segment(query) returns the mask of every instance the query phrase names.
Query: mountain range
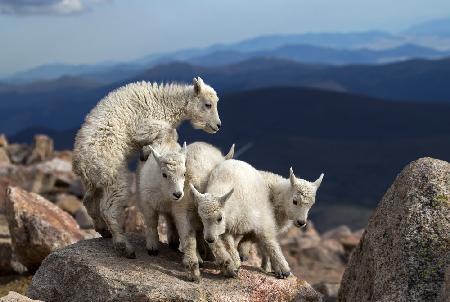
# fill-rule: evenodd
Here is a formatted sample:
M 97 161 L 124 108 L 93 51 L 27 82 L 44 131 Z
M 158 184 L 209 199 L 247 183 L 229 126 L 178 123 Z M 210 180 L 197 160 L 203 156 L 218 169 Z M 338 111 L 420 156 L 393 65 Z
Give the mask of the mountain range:
M 140 74 L 126 80 L 112 84 L 105 84 L 92 80 L 76 77 L 64 77 L 56 80 L 24 85 L 0 85 L 0 129 L 7 134 L 12 134 L 31 126 L 58 129 L 69 129 L 80 124 L 84 115 L 99 100 L 110 91 L 126 83 L 140 80 L 151 81 L 173 81 L 190 82 L 194 76 L 201 76 L 221 94 L 236 91 L 242 91 L 276 86 L 307 87 L 365 95 L 393 101 L 416 101 L 428 103 L 450 103 L 450 59 L 434 60 L 416 60 L 380 65 L 363 65 L 335 66 L 302 64 L 287 60 L 264 59 L 253 59 L 230 65 L 207 67 L 196 66 L 185 63 L 173 63 L 155 66 Z
M 349 64 L 374 64 L 406 60 L 415 58 L 430 59 L 442 58 L 450 55 L 450 32 L 445 25 L 450 24 L 450 19 L 440 19 L 416 25 L 400 33 L 394 34 L 381 31 L 374 31 L 339 33 L 312 33 L 259 36 L 234 43 L 224 44 L 217 44 L 203 48 L 185 49 L 172 52 L 152 54 L 129 62 L 104 62 L 90 65 L 50 64 L 35 67 L 2 79 L 5 83 L 27 83 L 39 80 L 49 80 L 58 78 L 62 76 L 77 76 L 110 83 L 120 81 L 138 74 L 144 70 L 157 65 L 178 61 L 201 66 L 220 66 L 255 58 L 263 57 L 294 60 L 303 63 L 344 65 Z

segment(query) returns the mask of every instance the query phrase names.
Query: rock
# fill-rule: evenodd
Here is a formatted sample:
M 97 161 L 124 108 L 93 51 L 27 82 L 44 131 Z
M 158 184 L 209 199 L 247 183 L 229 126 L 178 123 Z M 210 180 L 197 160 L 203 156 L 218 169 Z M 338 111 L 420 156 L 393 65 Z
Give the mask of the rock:
M 308 283 L 293 276 L 283 280 L 279 280 L 252 267 L 241 267 L 238 278 L 228 279 L 221 276 L 211 263 L 206 263 L 202 271 L 202 280 L 199 284 L 186 281 L 183 266 L 181 262 L 181 253 L 171 250 L 166 245 L 162 248 L 158 257 L 148 256 L 145 249 L 145 243 L 141 234 L 131 234 L 129 238 L 137 248 L 137 259 L 132 260 L 116 256 L 111 240 L 102 238 L 79 242 L 52 253 L 44 261 L 34 277 L 28 291 L 28 296 L 34 299 L 40 299 L 48 302 L 57 301 L 91 301 L 94 297 L 106 301 L 265 301 L 319 301 L 320 296 Z
M 5 216 L 0 214 L 0 275 L 3 274 L 14 272 L 14 269 L 12 265 L 12 255 L 13 257 L 12 245 L 7 222 Z
M 72 162 L 72 159 L 73 155 L 72 151 L 68 150 L 64 150 L 62 151 L 54 151 L 53 154 L 53 158 L 57 158 L 68 162 Z
M 445 283 L 445 270 L 450 264 L 450 163 L 430 158 L 423 158 L 409 164 L 398 176 L 377 207 L 359 244 L 352 255 L 347 269 L 344 274 L 339 294 L 339 301 L 436 301 Z
M 335 239 L 339 240 L 341 239 L 349 236 L 352 235 L 352 231 L 351 230 L 348 226 L 344 225 L 342 225 L 338 227 L 330 230 L 324 233 L 322 236 L 323 239 Z
M 29 299 L 29 298 L 20 294 L 16 292 L 10 291 L 8 295 L 0 298 L 0 302 L 41 302 L 43 301 Z
M 0 147 L 0 164 L 8 164 L 10 163 L 10 159 L 6 149 L 2 147 Z
M 72 171 L 71 163 L 56 158 L 54 159 L 27 166 L 11 164 L 9 165 L 0 165 L 0 178 L 4 177 L 8 178 L 10 182 L 32 192 L 38 193 L 49 197 L 54 196 L 60 193 L 71 193 L 75 184 L 80 180 Z
M 446 270 L 445 277 L 445 281 L 442 287 L 441 291 L 437 300 L 439 302 L 446 302 L 450 301 L 450 266 L 448 266 Z
M 131 207 L 127 207 L 125 211 L 124 228 L 126 232 L 138 233 L 142 233 L 145 229 L 145 225 L 142 214 L 140 212 L 136 206 L 129 206 Z
M 358 245 L 360 241 L 361 238 L 362 237 L 357 234 L 352 234 L 348 236 L 340 239 L 339 241 L 342 245 L 344 249 L 347 261 L 348 261 L 349 257 L 351 253 Z
M 338 283 L 330 283 L 322 282 L 313 286 L 317 291 L 323 295 L 323 301 L 326 302 L 333 302 L 337 301 L 340 284 Z
M 17 164 L 25 164 L 32 151 L 32 150 L 29 145 L 23 144 L 9 144 L 6 148 L 10 159 L 12 163 Z
M 53 154 L 54 149 L 54 145 L 53 140 L 49 137 L 45 135 L 35 135 L 34 137 L 34 141 L 33 148 L 31 154 L 27 159 L 27 164 L 31 164 L 36 162 L 40 162 L 45 160 L 50 159 Z
M 3 147 L 5 148 L 8 147 L 8 141 L 5 134 L 0 134 L 0 148 Z
M 5 212 L 5 208 L 6 190 L 7 188 L 10 184 L 10 182 L 8 178 L 4 177 L 0 177 L 0 214 L 2 214 Z
M 78 224 L 82 229 L 90 229 L 94 228 L 94 224 L 92 219 L 89 215 L 86 209 L 81 201 L 75 196 L 68 194 L 62 193 L 64 194 L 58 194 L 56 198 L 56 205 L 65 211 L 69 213 L 74 217 Z
M 73 215 L 83 206 L 82 202 L 76 197 L 68 194 L 63 193 L 57 195 L 55 204 L 62 209 L 67 212 Z
M 7 191 L 6 206 L 6 215 L 8 222 L 14 250 L 20 262 L 24 265 L 31 271 L 35 270 L 49 253 L 55 250 L 78 241 L 84 239 L 84 235 L 75 220 L 67 213 L 62 210 L 52 203 L 37 194 L 27 192 L 17 187 L 9 187 Z

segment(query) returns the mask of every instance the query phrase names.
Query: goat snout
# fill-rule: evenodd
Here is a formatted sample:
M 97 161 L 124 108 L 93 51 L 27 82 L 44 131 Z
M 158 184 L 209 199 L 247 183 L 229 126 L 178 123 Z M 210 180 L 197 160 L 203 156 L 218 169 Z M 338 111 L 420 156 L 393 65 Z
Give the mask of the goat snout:
M 213 238 L 206 238 L 205 241 L 206 239 L 207 243 L 211 243 L 210 244 L 215 242 L 215 239 Z
M 306 222 L 305 220 L 299 220 L 301 219 L 297 220 L 296 220 L 294 224 L 296 224 L 294 225 L 300 228 L 305 227 L 307 223 Z
M 174 198 L 178 200 L 178 198 L 179 200 L 182 195 L 182 192 L 175 192 L 174 194 L 173 192 L 173 196 L 176 197 Z

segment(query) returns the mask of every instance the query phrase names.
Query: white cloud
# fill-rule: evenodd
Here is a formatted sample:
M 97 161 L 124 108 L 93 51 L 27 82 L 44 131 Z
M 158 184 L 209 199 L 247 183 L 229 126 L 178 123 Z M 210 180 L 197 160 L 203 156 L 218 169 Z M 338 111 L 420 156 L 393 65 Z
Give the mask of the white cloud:
M 82 12 L 92 5 L 107 2 L 110 0 L 0 0 L 0 14 L 19 15 L 68 15 Z

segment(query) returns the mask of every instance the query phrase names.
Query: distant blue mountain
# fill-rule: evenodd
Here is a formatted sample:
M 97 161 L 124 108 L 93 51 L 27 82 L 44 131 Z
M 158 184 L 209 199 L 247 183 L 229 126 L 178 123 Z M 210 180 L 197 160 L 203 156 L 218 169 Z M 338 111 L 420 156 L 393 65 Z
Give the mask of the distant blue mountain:
M 104 82 L 114 82 L 131 76 L 141 71 L 143 67 L 132 63 L 127 64 L 123 63 L 100 63 L 102 64 L 82 65 L 60 64 L 49 64 L 43 65 L 17 73 L 4 79 L 2 81 L 10 84 L 15 83 L 21 83 L 23 84 L 35 81 L 48 80 L 53 80 L 63 76 L 80 77 L 91 79 Z
M 342 65 L 355 64 L 375 64 L 399 61 L 415 58 L 434 59 L 450 56 L 450 51 L 441 51 L 412 44 L 405 44 L 401 46 L 389 49 L 378 50 L 362 49 L 356 49 L 352 50 L 346 49 L 338 49 L 300 44 L 302 45 L 286 45 L 270 50 L 250 52 L 240 52 L 233 50 L 223 50 L 210 53 L 200 56 L 187 59 L 189 63 L 201 66 L 217 66 L 236 63 L 253 58 L 263 57 L 270 58 L 274 58 L 291 60 L 304 63 Z
M 45 126 L 56 129 L 64 129 L 80 124 L 82 115 L 75 112 L 85 112 L 110 91 L 129 82 L 140 81 L 174 81 L 191 82 L 193 77 L 199 75 L 214 86 L 221 94 L 230 92 L 280 86 L 318 88 L 324 90 L 338 91 L 396 101 L 415 101 L 427 103 L 450 103 L 450 59 L 434 60 L 413 60 L 391 64 L 373 65 L 332 66 L 313 64 L 303 64 L 288 60 L 264 58 L 256 58 L 230 65 L 205 67 L 193 65 L 183 62 L 158 65 L 130 78 L 111 84 L 105 84 L 82 78 L 66 77 L 53 81 L 23 85 L 0 85 L 0 132 L 14 133 L 29 126 Z
M 432 45 L 437 44 L 436 39 L 432 40 L 420 38 L 408 37 L 404 35 L 395 35 L 380 31 L 369 31 L 353 33 L 310 33 L 302 34 L 262 36 L 230 44 L 217 44 L 206 48 L 188 49 L 168 53 L 154 54 L 130 62 L 116 63 L 111 62 L 98 64 L 86 65 L 52 64 L 37 67 L 16 74 L 3 80 L 8 83 L 27 83 L 38 80 L 49 80 L 64 76 L 77 76 L 109 83 L 120 81 L 138 74 L 151 67 L 176 61 L 181 61 L 201 66 L 216 66 L 230 64 L 258 57 L 263 57 L 287 59 L 305 63 L 334 64 L 377 64 L 381 62 L 391 62 L 415 58 L 437 58 L 449 55 L 449 51 L 439 51 L 425 46 L 429 40 Z
M 424 36 L 433 36 L 450 37 L 450 18 L 443 18 L 422 23 L 411 27 L 403 33 L 407 35 Z

